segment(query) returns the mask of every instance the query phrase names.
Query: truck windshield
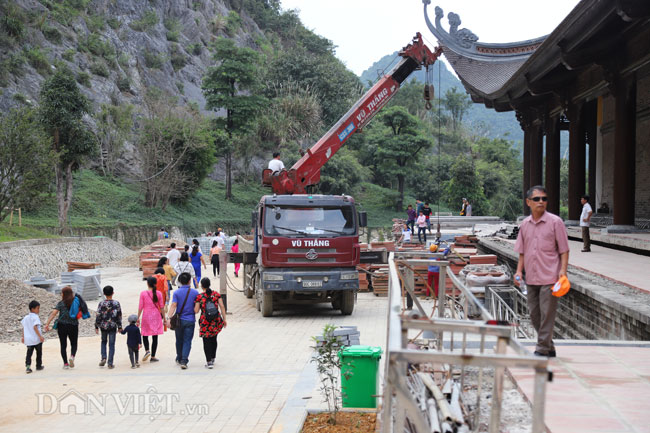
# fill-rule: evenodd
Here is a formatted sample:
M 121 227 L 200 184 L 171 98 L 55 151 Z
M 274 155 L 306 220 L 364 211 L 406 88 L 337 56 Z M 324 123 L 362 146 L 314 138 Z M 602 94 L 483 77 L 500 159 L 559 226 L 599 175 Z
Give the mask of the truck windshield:
M 347 206 L 335 208 L 319 207 L 293 207 L 271 206 L 266 208 L 265 225 L 265 234 L 270 235 L 309 236 L 317 235 L 321 236 L 356 235 L 354 212 L 353 206 Z

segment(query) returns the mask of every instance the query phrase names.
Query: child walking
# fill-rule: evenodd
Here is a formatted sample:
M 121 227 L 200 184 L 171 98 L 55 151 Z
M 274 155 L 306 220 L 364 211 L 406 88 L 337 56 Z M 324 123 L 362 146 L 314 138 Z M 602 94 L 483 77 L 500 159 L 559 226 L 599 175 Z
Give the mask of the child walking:
M 26 374 L 32 373 L 31 362 L 33 352 L 36 351 L 36 370 L 39 371 L 44 369 L 42 362 L 42 344 L 44 340 L 41 329 L 41 322 L 38 315 L 40 310 L 40 303 L 34 300 L 29 303 L 28 307 L 30 312 L 22 319 L 21 323 L 23 326 L 23 336 L 20 341 L 27 346 L 26 363 Z
M 95 327 L 96 334 L 101 331 L 101 359 L 99 365 L 102 368 L 108 360 L 108 368 L 113 370 L 114 366 L 115 339 L 117 331 L 122 331 L 122 313 L 120 303 L 112 299 L 114 292 L 113 286 L 107 285 L 102 289 L 106 299 L 100 302 L 97 309 Z M 108 359 L 106 347 L 108 343 Z
M 140 330 L 136 324 L 139 316 L 133 314 L 128 317 L 129 325 L 121 331 L 121 334 L 127 334 L 127 343 L 129 356 L 131 363 L 131 368 L 134 369 L 140 367 L 139 360 L 139 348 L 142 342 L 142 338 Z

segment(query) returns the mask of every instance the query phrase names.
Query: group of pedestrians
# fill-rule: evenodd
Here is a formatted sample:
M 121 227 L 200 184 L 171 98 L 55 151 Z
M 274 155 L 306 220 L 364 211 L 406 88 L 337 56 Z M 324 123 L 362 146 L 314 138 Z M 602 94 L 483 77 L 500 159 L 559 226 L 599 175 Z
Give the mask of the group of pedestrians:
M 432 211 L 428 202 L 423 202 L 420 200 L 416 200 L 416 210 L 410 203 L 407 207 L 407 223 L 403 233 L 410 241 L 411 235 L 415 233 L 415 224 L 418 228 L 417 235 L 418 233 L 418 243 L 427 242 L 427 231 L 430 232 L 431 228 L 430 218 Z
M 201 293 L 191 287 L 192 275 L 188 272 L 179 272 L 177 277 L 178 287 L 171 296 L 171 282 L 168 278 L 173 275 L 171 266 L 165 259 L 163 265 L 168 268 L 159 268 L 155 275 L 146 279 L 147 288 L 140 293 L 137 315 L 133 314 L 128 317 L 128 326 L 123 328 L 121 304 L 114 298 L 114 288 L 108 285 L 103 288 L 105 299 L 98 304 L 95 320 L 95 332 L 101 335 L 99 366 L 113 369 L 117 332 L 125 336 L 132 369 L 140 367 L 140 349 L 144 345 L 145 352 L 141 361 L 158 362 L 157 352 L 159 339 L 169 328 L 174 328 L 176 353 L 175 362 L 183 369 L 187 369 L 197 314 L 199 315 L 199 335 L 203 340 L 206 368 L 213 369 L 217 348 L 217 336 L 227 324 L 226 313 L 220 294 L 210 288 L 211 282 L 209 278 L 200 279 Z M 75 295 L 70 286 L 65 286 L 61 293 L 62 299 L 56 305 L 50 314 L 43 330 L 39 319 L 40 305 L 36 300 L 28 304 L 29 312 L 22 320 L 23 336 L 21 340 L 27 347 L 26 362 L 26 373 L 32 373 L 32 356 L 36 353 L 36 370 L 43 370 L 42 348 L 46 332 L 57 330 L 64 369 L 74 368 L 78 344 L 79 320 L 90 318 L 89 310 L 80 295 Z M 68 341 L 71 349 L 68 357 Z M 178 263 L 183 262 L 182 253 Z

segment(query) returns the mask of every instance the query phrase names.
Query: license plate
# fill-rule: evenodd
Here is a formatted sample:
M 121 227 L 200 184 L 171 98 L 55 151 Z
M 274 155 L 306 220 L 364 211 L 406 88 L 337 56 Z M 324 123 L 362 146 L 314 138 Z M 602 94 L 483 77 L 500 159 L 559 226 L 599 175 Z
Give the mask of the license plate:
M 302 287 L 322 287 L 322 281 L 303 281 L 302 285 L 304 286 Z

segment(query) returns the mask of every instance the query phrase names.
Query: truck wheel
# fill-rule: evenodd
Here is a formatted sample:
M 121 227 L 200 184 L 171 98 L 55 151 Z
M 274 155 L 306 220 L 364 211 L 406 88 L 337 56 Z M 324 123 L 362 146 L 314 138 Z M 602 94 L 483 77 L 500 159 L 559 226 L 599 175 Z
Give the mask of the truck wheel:
M 261 297 L 261 311 L 263 317 L 268 317 L 272 316 L 273 312 L 273 296 L 272 292 L 270 292 L 260 289 Z
M 353 311 L 354 307 L 355 299 L 355 294 L 353 290 L 342 291 L 341 302 L 341 311 L 343 315 L 351 315 Z

